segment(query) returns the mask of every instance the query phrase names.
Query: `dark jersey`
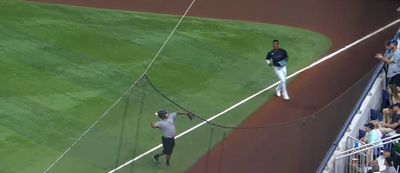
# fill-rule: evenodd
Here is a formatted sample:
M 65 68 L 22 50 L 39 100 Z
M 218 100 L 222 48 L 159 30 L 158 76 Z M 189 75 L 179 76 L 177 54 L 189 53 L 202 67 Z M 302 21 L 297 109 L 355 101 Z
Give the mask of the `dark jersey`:
M 282 67 L 286 66 L 288 58 L 287 52 L 283 49 L 279 48 L 280 49 L 274 49 L 267 53 L 266 59 L 272 61 L 272 65 L 278 67 Z
M 392 115 L 392 120 L 391 124 L 393 124 L 399 122 L 400 118 L 400 114 L 395 113 L 395 114 Z

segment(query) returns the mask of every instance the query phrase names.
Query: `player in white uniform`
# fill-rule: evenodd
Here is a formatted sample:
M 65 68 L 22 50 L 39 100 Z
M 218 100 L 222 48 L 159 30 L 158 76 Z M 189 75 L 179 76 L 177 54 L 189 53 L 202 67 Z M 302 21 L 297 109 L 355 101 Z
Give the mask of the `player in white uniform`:
M 287 91 L 286 86 L 287 71 L 286 66 L 288 61 L 288 57 L 287 52 L 283 49 L 279 47 L 279 41 L 277 40 L 273 40 L 273 49 L 269 52 L 268 53 L 266 57 L 266 61 L 268 65 L 273 66 L 274 70 L 280 81 L 280 83 L 277 87 L 276 90 L 276 94 L 279 98 L 280 97 L 282 96 L 284 100 L 289 100 L 290 98 Z

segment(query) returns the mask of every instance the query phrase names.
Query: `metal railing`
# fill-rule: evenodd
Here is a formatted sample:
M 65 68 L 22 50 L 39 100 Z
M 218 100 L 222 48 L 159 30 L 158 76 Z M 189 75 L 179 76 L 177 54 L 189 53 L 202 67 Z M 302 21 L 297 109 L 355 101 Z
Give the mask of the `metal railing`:
M 373 142 L 374 143 L 367 144 L 353 137 L 349 136 L 347 140 L 348 147 L 351 147 L 348 150 L 340 152 L 335 158 L 335 162 L 344 162 L 344 167 L 335 167 L 335 173 L 339 173 L 343 172 L 348 173 L 361 173 L 367 172 L 367 170 L 371 168 L 372 161 L 379 157 L 384 149 L 387 150 L 392 150 L 393 146 L 400 141 L 400 134 L 395 134 L 397 135 L 390 136 L 381 140 Z
M 383 71 L 384 67 L 383 63 L 380 63 L 377 68 L 375 73 L 367 86 L 368 86 L 365 90 L 362 97 L 361 97 L 359 101 L 356 105 L 354 109 L 350 114 L 349 117 L 344 124 L 345 124 L 342 128 L 339 134 L 330 147 L 318 168 L 316 171 L 318 173 L 327 172 L 331 172 L 332 170 L 328 166 L 328 162 L 333 159 L 336 164 L 337 160 L 333 158 L 335 150 L 337 150 L 340 141 L 344 136 L 350 125 L 355 115 L 356 115 L 360 108 L 363 101 L 367 95 L 373 84 L 381 72 Z M 394 39 L 400 40 L 400 27 L 393 38 Z M 338 166 L 334 166 L 333 171 L 334 170 L 338 169 L 336 167 Z M 388 53 L 386 49 L 385 53 L 385 57 Z M 400 44 L 399 43 L 398 48 L 400 48 Z

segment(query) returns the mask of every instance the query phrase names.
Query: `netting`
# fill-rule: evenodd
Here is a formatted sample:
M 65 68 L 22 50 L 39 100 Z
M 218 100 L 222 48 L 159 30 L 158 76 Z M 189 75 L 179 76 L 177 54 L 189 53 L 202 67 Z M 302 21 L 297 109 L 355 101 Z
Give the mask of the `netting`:
M 153 64 L 163 48 L 167 50 L 163 54 L 170 61 L 176 61 L 175 55 L 190 56 L 192 51 L 209 43 L 205 39 L 197 41 L 193 46 L 184 47 L 185 51 L 179 52 L 174 48 L 185 44 L 185 40 L 173 40 L 174 44 L 166 44 L 182 20 L 183 16 L 166 40 L 142 75 L 103 116 L 77 139 L 75 143 L 50 166 L 47 172 L 107 172 L 112 170 L 123 173 L 141 172 L 183 172 L 192 166 L 194 172 L 257 172 L 265 163 L 282 166 L 280 161 L 284 159 L 296 159 L 290 162 L 296 162 L 299 158 L 317 160 L 320 155 L 315 155 L 311 152 L 304 156 L 302 150 L 312 151 L 314 149 L 325 152 L 326 148 L 317 148 L 309 143 L 316 141 L 326 143 L 322 146 L 327 146 L 331 141 L 324 140 L 324 131 L 329 132 L 329 140 L 337 134 L 327 128 L 341 128 L 337 124 L 347 116 L 370 77 L 369 73 L 342 95 L 317 113 L 305 117 L 287 116 L 282 119 L 267 117 L 269 124 L 261 124 L 251 118 L 245 124 L 239 125 L 250 115 L 274 94 L 273 91 L 266 91 L 275 85 L 272 85 L 255 96 L 214 116 L 209 116 L 230 103 L 223 105 L 209 98 L 201 101 L 193 100 L 189 102 L 184 101 L 192 98 L 175 98 L 173 94 L 163 92 L 163 85 L 155 82 L 147 72 Z M 192 122 L 183 116 L 176 119 L 177 133 L 177 142 L 170 167 L 166 167 L 162 158 L 160 165 L 154 165 L 151 160 L 151 156 L 161 151 L 160 141 L 161 136 L 159 130 L 150 128 L 150 123 L 154 117 L 154 112 L 163 109 L 171 111 L 194 112 L 196 117 Z M 192 62 L 180 62 L 185 65 L 169 64 L 169 68 L 164 66 L 163 62 L 158 63 L 157 71 L 151 72 L 155 76 L 160 76 L 167 68 L 170 73 L 180 73 L 193 71 L 197 68 L 188 68 L 181 71 L 174 71 L 173 68 L 184 68 L 187 63 L 192 63 L 190 67 L 207 66 L 212 66 L 211 70 L 222 68 L 220 63 L 232 63 L 224 73 L 230 73 L 234 75 L 241 75 L 245 78 L 252 77 L 251 73 L 233 73 L 244 64 L 250 64 L 253 60 L 237 62 L 223 61 L 211 63 Z M 220 51 L 220 46 L 234 38 L 229 35 L 216 44 L 215 50 L 204 51 L 203 62 L 214 59 L 214 53 Z M 189 35 L 193 25 L 203 21 L 192 19 L 183 24 L 179 35 Z M 223 58 L 227 59 L 231 56 L 238 56 L 242 52 L 234 52 L 234 46 L 229 48 L 229 54 Z M 279 150 L 288 150 L 294 154 L 288 158 L 279 155 Z M 310 132 L 316 129 L 322 132 L 317 136 L 310 136 L 304 135 L 303 131 Z M 297 165 L 290 165 L 299 169 L 305 164 L 319 164 L 299 161 Z M 249 82 L 248 86 L 254 86 L 263 82 L 258 79 Z M 194 80 L 182 85 L 194 87 L 206 87 L 196 85 Z M 265 64 L 257 62 L 257 67 L 250 65 L 248 69 L 259 68 L 264 68 Z M 260 36 L 256 34 L 251 41 L 262 43 Z M 226 81 L 226 86 L 237 83 L 237 79 L 231 81 Z M 174 83 L 180 75 L 175 75 L 168 83 Z M 210 108 L 200 112 L 196 110 L 198 106 Z M 226 94 L 214 93 L 218 95 L 211 98 L 226 97 Z M 294 143 L 297 147 L 285 147 L 286 143 Z M 204 75 L 212 75 L 221 71 L 215 70 Z M 252 88 L 241 92 L 252 92 L 256 89 Z M 201 29 L 195 28 L 195 32 L 202 33 Z M 219 28 L 222 36 L 225 28 Z M 300 172 L 313 172 L 310 170 L 303 170 Z M 246 36 L 251 35 L 250 31 L 245 33 Z M 268 85 L 272 84 L 273 80 L 269 80 Z M 229 98 L 232 102 L 237 98 Z M 197 80 L 205 79 L 200 76 Z M 212 33 L 200 34 L 204 36 Z M 221 75 L 221 79 L 228 75 Z M 255 73 L 264 73 L 260 70 Z M 296 74 L 308 69 L 306 68 Z M 288 69 L 292 71 L 299 69 Z M 249 95 L 244 93 L 240 95 Z
M 96 124 L 89 133 L 85 136 L 57 163 L 48 172 L 106 172 L 136 157 L 157 146 L 160 142 L 160 134 L 159 130 L 150 128 L 150 123 L 154 117 L 154 113 L 160 109 L 164 109 L 174 111 L 184 111 L 181 106 L 165 98 L 153 85 L 146 75 L 137 82 L 137 83 L 108 113 L 103 119 Z M 193 151 L 197 154 L 204 153 L 205 150 L 209 150 L 218 140 L 225 130 L 213 130 L 212 134 L 203 131 L 207 131 L 214 125 L 205 125 L 201 130 L 197 130 L 190 134 L 190 136 L 194 135 L 198 137 L 202 136 L 205 140 L 187 140 L 179 141 L 178 145 L 194 146 L 201 150 Z M 203 122 L 202 119 L 196 118 L 190 122 L 186 117 L 182 116 L 177 118 L 176 122 L 177 126 L 177 131 L 181 132 Z M 149 155 L 146 155 L 141 159 L 146 161 L 133 162 L 124 168 L 129 172 L 137 171 L 141 172 L 142 169 L 148 168 Z M 190 152 L 186 146 L 184 152 Z M 158 146 L 156 151 L 160 151 Z
M 158 129 L 151 129 L 150 123 L 154 117 L 154 113 L 160 109 L 164 109 L 172 111 L 191 112 L 192 108 L 188 108 L 170 98 L 157 87 L 148 76 L 144 75 L 93 129 L 84 137 L 57 163 L 48 172 L 106 172 L 117 168 L 115 172 L 184 172 L 184 168 L 188 168 L 195 165 L 192 169 L 202 172 L 241 172 L 255 171 L 266 163 L 271 165 L 280 164 L 281 159 L 294 159 L 303 158 L 304 162 L 299 162 L 296 166 L 300 169 L 308 168 L 303 164 L 320 164 L 307 162 L 308 158 L 321 157 L 310 152 L 305 155 L 303 151 L 320 150 L 324 151 L 328 148 L 318 148 L 318 146 L 329 146 L 330 141 L 324 140 L 325 136 L 331 138 L 336 135 L 330 128 L 334 128 L 338 131 L 340 126 L 331 126 L 337 124 L 347 116 L 360 96 L 371 76 L 373 71 L 371 71 L 326 107 L 311 115 L 286 121 L 267 124 L 255 123 L 250 117 L 246 124 L 238 125 L 268 98 L 273 93 L 265 92 L 211 121 L 207 120 L 203 114 L 194 112 L 197 117 L 192 121 L 188 120 L 186 116 L 177 117 L 176 122 L 178 137 L 176 146 L 171 163 L 172 167 L 165 167 L 163 159 L 160 159 L 162 164 L 155 166 L 150 157 L 161 151 L 160 140 L 161 135 Z M 280 150 L 290 150 L 293 155 L 289 157 L 279 155 Z M 296 147 L 286 147 L 285 143 L 290 143 Z M 311 133 L 317 129 L 319 133 Z M 311 145 L 316 141 L 319 141 L 316 145 Z M 309 172 L 314 170 L 303 170 Z
M 85 136 L 80 139 L 78 143 L 71 148 L 66 155 L 51 168 L 48 172 L 104 172 L 112 169 L 132 159 L 137 157 L 155 147 L 159 150 L 160 146 L 154 145 L 160 143 L 160 132 L 150 128 L 150 123 L 154 117 L 154 113 L 160 109 L 164 109 L 174 111 L 191 111 L 180 105 L 160 91 L 149 79 L 145 74 L 122 98 Z M 187 137 L 182 138 L 178 143 L 180 145 L 195 147 L 196 149 L 192 151 L 186 149 L 182 151 L 190 155 L 200 156 L 207 151 L 211 149 L 213 145 L 220 141 L 222 137 L 246 117 L 242 114 L 249 114 L 264 101 L 268 96 L 264 95 L 251 102 L 242 106 L 242 109 L 236 109 L 225 115 L 230 117 L 224 118 L 224 126 L 207 120 L 201 116 L 197 116 L 194 120 L 190 121 L 185 117 L 179 117 L 176 123 L 178 132 L 184 132 L 197 125 L 202 125 L 192 129 Z M 135 170 L 148 169 L 149 154 L 139 158 L 146 161 L 133 162 L 124 168 L 130 171 Z M 136 164 L 144 164 L 144 168 L 134 168 Z M 196 160 L 191 160 L 188 165 L 193 164 Z M 192 139 L 192 137 L 199 138 L 203 140 Z M 215 129 L 210 132 L 210 128 Z M 181 153 L 179 150 L 175 153 Z
M 299 172 L 315 172 L 323 157 L 320 153 L 325 153 L 342 127 L 336 124 L 343 124 L 345 120 L 362 94 L 372 76 L 374 69 L 360 79 L 346 91 L 320 110 L 308 116 L 270 125 L 265 125 L 265 128 L 259 128 L 251 129 L 252 126 L 260 124 L 250 118 L 243 126 L 250 128 L 248 129 L 236 129 L 230 133 L 229 137 L 222 141 L 214 148 L 214 152 L 209 156 L 203 157 L 189 172 L 205 172 L 209 173 L 232 172 L 258 172 L 268 167 L 268 172 L 291 172 L 296 169 Z

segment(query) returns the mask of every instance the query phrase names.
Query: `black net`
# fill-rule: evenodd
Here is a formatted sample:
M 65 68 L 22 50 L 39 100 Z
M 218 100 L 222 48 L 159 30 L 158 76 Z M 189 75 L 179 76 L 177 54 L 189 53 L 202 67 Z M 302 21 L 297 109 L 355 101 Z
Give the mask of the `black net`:
M 190 108 L 186 108 L 164 94 L 145 74 L 98 123 L 51 168 L 50 172 L 105 172 L 113 170 L 120 172 L 185 172 L 191 166 L 190 172 L 256 172 L 267 164 L 271 166 L 271 171 L 278 172 L 288 172 L 294 168 L 306 172 L 313 172 L 318 165 L 329 145 L 337 134 L 341 127 L 336 124 L 342 124 L 353 108 L 371 77 L 373 70 L 362 78 L 349 89 L 322 109 L 311 115 L 281 122 L 274 122 L 270 124 L 263 124 L 264 120 L 258 121 L 260 117 L 254 116 L 247 119 L 243 124 L 238 125 L 256 110 L 272 93 L 267 91 L 228 111 L 215 115 L 214 119 L 209 116 L 205 116 L 195 112 L 196 117 L 191 121 L 184 115 L 176 117 L 177 134 L 176 145 L 170 167 L 164 166 L 165 158 L 160 158 L 161 164 L 156 165 L 152 162 L 151 157 L 162 150 L 160 143 L 161 134 L 159 130 L 150 128 L 150 124 L 154 118 L 154 113 L 161 109 L 183 112 L 192 112 Z M 289 166 L 284 166 L 287 162 L 296 164 Z
M 315 172 L 328 149 L 343 126 L 338 126 L 338 124 L 343 124 L 361 96 L 372 76 L 375 69 L 366 74 L 347 90 L 327 105 L 318 111 L 308 116 L 287 121 L 263 125 L 257 121 L 263 118 L 257 117 L 251 117 L 239 127 L 233 130 L 225 140 L 221 141 L 214 149 L 210 156 L 205 156 L 194 166 L 187 172 L 205 172 L 209 173 L 232 172 L 258 172 L 268 167 L 268 172 L 299 172 Z M 225 116 L 229 117 L 229 113 Z

